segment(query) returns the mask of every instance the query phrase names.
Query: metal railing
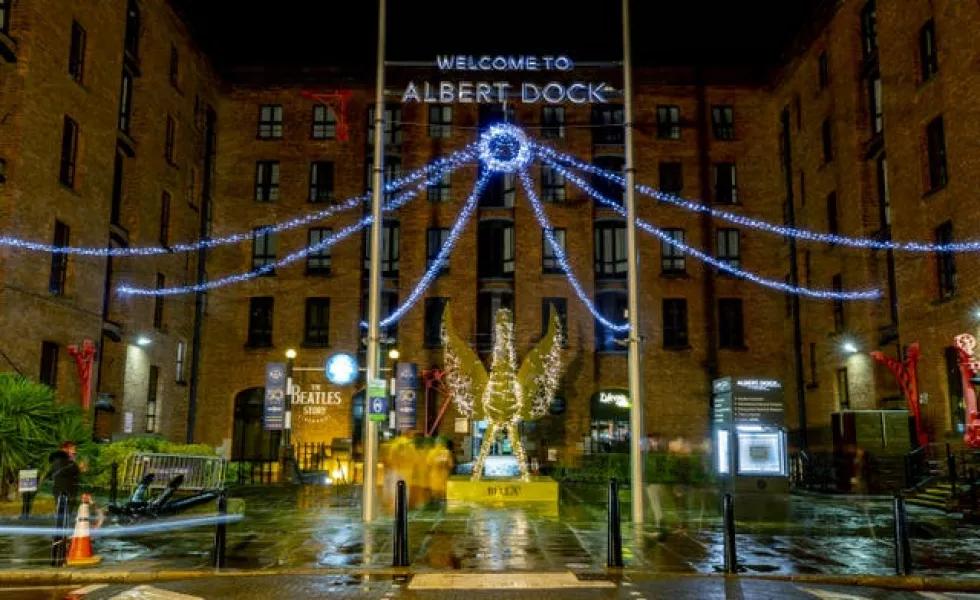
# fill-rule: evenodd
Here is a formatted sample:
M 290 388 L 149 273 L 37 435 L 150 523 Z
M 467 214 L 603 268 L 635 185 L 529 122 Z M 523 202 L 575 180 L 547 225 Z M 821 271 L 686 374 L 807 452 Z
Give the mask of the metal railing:
M 147 453 L 137 453 L 130 456 L 125 463 L 120 481 L 120 488 L 133 490 L 148 473 L 155 475 L 149 488 L 166 488 L 170 480 L 178 475 L 183 475 L 182 490 L 197 491 L 221 489 L 224 485 L 227 461 L 220 457 Z

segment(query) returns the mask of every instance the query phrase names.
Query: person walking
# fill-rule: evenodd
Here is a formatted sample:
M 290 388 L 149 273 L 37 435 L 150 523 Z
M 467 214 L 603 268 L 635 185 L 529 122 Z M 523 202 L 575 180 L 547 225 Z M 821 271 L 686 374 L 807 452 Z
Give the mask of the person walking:
M 52 481 L 52 489 L 55 500 L 56 514 L 56 527 L 66 531 L 70 524 L 70 517 L 78 499 L 80 469 L 74 461 L 74 445 L 66 443 L 58 450 L 49 455 L 50 469 L 48 475 Z M 69 540 L 67 532 L 56 535 L 52 541 L 52 566 L 63 566 L 68 550 L 67 545 Z M 58 501 L 63 495 L 68 503 L 59 511 Z

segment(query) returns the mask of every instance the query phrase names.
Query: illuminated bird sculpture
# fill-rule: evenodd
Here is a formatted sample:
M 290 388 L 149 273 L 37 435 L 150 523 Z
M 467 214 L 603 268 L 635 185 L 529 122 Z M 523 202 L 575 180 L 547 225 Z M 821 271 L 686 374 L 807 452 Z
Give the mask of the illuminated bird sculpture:
M 561 370 L 562 330 L 559 318 L 553 308 L 549 307 L 549 326 L 544 336 L 527 355 L 518 371 L 514 344 L 513 317 L 510 310 L 500 308 L 495 315 L 494 338 L 491 367 L 489 375 L 477 354 L 459 336 L 453 329 L 450 309 L 447 303 L 443 316 L 442 336 L 445 350 L 446 381 L 456 407 L 463 414 L 473 419 L 487 421 L 487 428 L 473 469 L 472 480 L 480 480 L 483 475 L 484 462 L 499 433 L 505 433 L 511 439 L 523 481 L 529 479 L 527 461 L 517 428 L 518 422 L 535 420 L 547 414 L 560 380 Z

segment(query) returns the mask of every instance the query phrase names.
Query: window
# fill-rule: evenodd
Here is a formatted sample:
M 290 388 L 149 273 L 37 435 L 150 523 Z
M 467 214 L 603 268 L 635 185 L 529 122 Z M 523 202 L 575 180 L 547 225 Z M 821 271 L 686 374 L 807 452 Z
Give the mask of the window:
M 128 135 L 130 129 L 132 104 L 133 79 L 131 74 L 124 71 L 121 82 L 120 103 L 119 107 L 118 130 Z
M 862 48 L 864 57 L 867 58 L 874 54 L 877 50 L 877 35 L 876 12 L 875 0 L 869 0 L 862 9 L 861 14 L 861 24 Z
M 171 45 L 170 63 L 169 70 L 169 75 L 170 83 L 174 88 L 179 90 L 180 76 L 180 72 L 179 53 L 175 45 Z
M 153 325 L 155 330 L 160 331 L 163 329 L 164 322 L 165 300 L 163 295 L 157 294 L 154 298 Z M 155 283 L 157 291 L 158 290 L 164 289 L 166 285 L 165 281 L 165 277 L 162 273 L 157 273 Z
M 936 117 L 927 125 L 927 141 L 929 176 L 930 190 L 936 190 L 945 186 L 948 181 L 947 162 L 945 142 L 944 124 L 942 117 Z
M 257 137 L 260 139 L 281 139 L 283 135 L 283 110 L 281 105 L 261 105 L 259 109 L 259 116 Z
M 888 232 L 890 225 L 890 196 L 888 184 L 887 169 L 887 159 L 885 155 L 880 155 L 876 162 L 876 175 L 879 206 L 879 212 L 881 227 L 883 232 Z
M 679 107 L 671 105 L 661 105 L 657 107 L 657 135 L 658 139 L 678 140 L 681 138 Z
M 169 164 L 176 165 L 176 122 L 173 117 L 168 115 L 167 119 L 166 128 L 165 153 L 165 157 Z
M 149 368 L 147 391 L 145 429 L 146 433 L 154 433 L 157 429 L 157 405 L 159 381 L 159 367 L 152 364 Z
M 136 0 L 129 0 L 127 7 L 126 26 L 125 30 L 124 49 L 132 58 L 138 58 L 139 54 L 139 41 L 141 26 L 141 22 L 140 11 Z
M 382 289 L 380 295 L 380 319 L 383 320 L 390 316 L 398 307 L 398 295 L 396 291 Z M 389 338 L 393 339 L 397 338 L 398 327 L 397 322 L 381 328 L 383 338 Z M 362 308 L 361 321 L 365 323 L 368 319 L 369 307 L 369 298 L 368 291 L 364 290 L 362 297 Z
M 659 173 L 660 191 L 672 194 L 680 194 L 683 188 L 682 163 L 678 162 L 659 162 Z
M 627 267 L 626 234 L 625 223 L 621 222 L 606 221 L 596 223 L 594 231 L 595 243 L 595 277 L 602 279 L 626 279 Z
M 550 139 L 561 139 L 565 137 L 565 111 L 563 106 L 543 106 L 541 116 L 541 134 L 543 138 Z
M 556 203 L 563 203 L 566 199 L 566 183 L 564 175 L 558 169 L 547 164 L 543 163 L 541 167 L 542 197 L 542 201 Z
M 254 297 L 249 299 L 248 329 L 247 346 L 256 348 L 263 347 L 272 347 L 274 301 L 273 297 Z
M 441 249 L 448 239 L 450 231 L 448 228 L 429 228 L 427 231 L 426 254 L 426 269 L 431 268 L 436 262 Z M 448 272 L 448 257 L 440 267 L 438 274 L 444 274 Z
M 160 219 L 159 240 L 162 247 L 169 247 L 170 218 L 171 200 L 171 196 L 169 192 L 163 191 L 161 198 L 161 208 Z
M 544 231 L 542 231 L 542 272 L 546 274 L 559 274 L 564 273 L 564 269 L 560 265 L 557 253 L 547 238 Z M 567 231 L 565 228 L 552 228 L 551 232 L 556 243 L 564 253 L 567 247 L 566 243 Z
M 56 342 L 44 341 L 42 344 L 41 361 L 39 381 L 53 389 L 57 389 L 57 382 L 59 355 L 59 346 Z
M 819 55 L 818 62 L 818 79 L 819 89 L 822 90 L 827 88 L 829 84 L 829 62 L 827 52 L 825 51 Z
M 336 117 L 333 111 L 326 106 L 322 105 L 315 105 L 313 108 L 313 116 L 311 137 L 318 140 L 333 139 L 336 137 Z
M 666 299 L 662 300 L 663 347 L 669 349 L 683 349 L 689 347 L 687 315 L 687 299 Z
M 309 202 L 328 202 L 333 200 L 334 184 L 334 162 L 318 161 L 311 163 L 310 178 L 310 189 Z
M 949 346 L 944 349 L 944 363 L 946 374 L 947 392 L 952 430 L 961 434 L 965 432 L 965 422 L 966 416 L 964 390 L 958 353 L 956 347 Z
M 604 198 L 616 204 L 621 205 L 625 203 L 626 190 L 622 183 L 612 181 L 603 176 L 596 173 L 592 175 L 591 182 L 594 189 Z M 625 161 L 622 156 L 610 155 L 603 155 L 595 157 L 593 162 L 595 166 L 609 172 L 617 174 L 624 174 L 625 165 Z
M 617 324 L 625 323 L 627 317 L 628 303 L 628 298 L 625 292 L 617 290 L 599 293 L 596 297 L 596 307 L 599 313 L 606 319 Z M 625 345 L 617 344 L 616 332 L 602 325 L 603 324 L 596 319 L 595 328 L 596 351 L 607 352 L 625 353 L 627 349 Z
M 722 106 L 712 106 L 712 129 L 715 139 L 722 140 L 733 140 L 735 136 L 733 106 L 722 105 Z
M 270 202 L 279 200 L 279 161 L 258 161 L 256 164 L 255 187 L 255 201 L 262 202 Z
M 831 192 L 827 197 L 827 214 L 828 232 L 835 235 L 839 233 L 839 216 L 836 192 Z
M 480 200 L 480 207 L 485 208 L 513 208 L 516 194 L 516 178 L 514 173 L 498 173 L 492 175 Z
M 384 109 L 383 126 L 383 142 L 384 146 L 391 145 L 399 146 L 402 142 L 402 128 L 401 107 L 386 104 Z M 375 113 L 374 105 L 368 108 L 368 139 L 373 145 L 374 135 Z
M 430 202 L 447 202 L 451 200 L 451 173 L 448 171 L 444 171 L 440 174 L 439 179 L 431 180 L 427 188 L 427 197 Z
M 955 294 L 956 286 L 956 277 L 955 254 L 949 251 L 943 252 L 936 252 L 938 281 L 939 285 L 939 298 L 944 300 L 950 298 Z M 936 245 L 945 245 L 953 243 L 952 221 L 946 221 L 935 230 Z
M 832 307 L 833 313 L 834 331 L 838 333 L 843 332 L 845 327 L 844 301 L 841 299 L 834 299 Z M 838 294 L 843 291 L 842 274 L 837 274 L 832 277 L 832 290 Z
M 738 229 L 726 228 L 721 228 L 716 231 L 717 241 L 717 258 L 723 263 L 736 269 L 740 267 L 740 232 Z
M 880 74 L 876 73 L 873 77 L 869 79 L 867 84 L 868 96 L 868 107 L 872 137 L 883 134 L 883 110 L 882 87 Z
M 63 132 L 60 163 L 60 179 L 61 183 L 74 189 L 76 176 L 76 167 L 79 139 L 79 129 L 77 124 L 71 117 L 65 116 L 63 123 Z
M 0 0 L 0 32 L 6 33 L 9 31 L 10 11 L 13 0 Z
M 478 118 L 478 127 L 482 131 L 491 125 L 502 122 L 511 123 L 515 122 L 515 112 L 513 103 L 502 104 L 500 103 L 483 103 L 479 105 Z
M 721 298 L 719 302 L 719 317 L 720 349 L 745 349 L 743 313 L 743 300 L 738 298 Z
M 714 165 L 714 182 L 715 202 L 718 204 L 725 204 L 732 205 L 738 203 L 737 187 L 736 168 L 735 164 L 731 163 L 718 163 Z
M 676 275 L 686 273 L 686 263 L 684 250 L 666 241 L 661 240 L 661 273 L 667 275 Z M 684 229 L 674 228 L 663 229 L 665 236 L 681 244 L 685 244 L 685 233 Z
M 828 118 L 823 121 L 821 130 L 822 140 L 822 151 L 824 163 L 832 162 L 834 154 L 833 145 L 831 120 Z
M 381 257 L 380 262 L 381 276 L 391 278 L 398 277 L 399 271 L 400 249 L 400 226 L 399 222 L 385 221 L 382 229 L 381 240 Z M 369 230 L 365 237 L 365 269 L 369 274 L 371 256 L 370 235 Z
M 818 380 L 817 357 L 816 343 L 811 342 L 809 345 L 809 380 L 808 385 L 816 388 Z
M 260 271 L 267 276 L 275 273 L 273 265 L 276 260 L 276 254 L 277 238 L 276 233 L 266 227 L 253 228 L 252 241 L 252 271 Z
M 317 250 L 307 253 L 306 270 L 307 274 L 312 275 L 329 275 L 331 271 L 332 263 L 331 247 L 327 246 Z M 308 247 L 312 247 L 321 243 L 328 239 L 332 234 L 332 228 L 310 228 L 308 231 Z
M 64 253 L 51 253 L 51 268 L 49 282 L 49 291 L 51 295 L 60 296 L 66 295 L 66 284 L 69 255 Z M 67 225 L 60 221 L 56 221 L 55 226 L 53 245 L 56 247 L 68 247 L 70 244 L 70 229 Z
M 802 169 L 799 174 L 799 191 L 801 207 L 806 205 L 806 194 L 805 175 Z
M 306 299 L 304 334 L 303 345 L 309 347 L 327 347 L 329 344 L 329 328 L 330 298 L 317 297 Z
M 478 296 L 476 345 L 478 352 L 488 352 L 492 350 L 493 346 L 495 327 L 495 316 L 498 310 L 504 309 L 513 310 L 514 306 L 514 294 L 508 290 L 487 290 L 480 292 Z
M 86 32 L 77 21 L 73 21 L 72 25 L 68 71 L 71 76 L 76 82 L 81 83 L 83 79 L 84 69 L 84 63 L 86 48 Z
M 124 159 L 121 149 L 117 147 L 114 159 L 113 184 L 110 209 L 110 225 L 121 226 L 121 218 L 123 187 L 123 171 Z
M 452 133 L 453 113 L 453 107 L 450 105 L 429 105 L 429 138 L 450 138 Z
M 924 82 L 930 80 L 938 71 L 938 57 L 936 45 L 934 20 L 930 19 L 921 27 L 919 37 L 920 57 L 922 80 Z
M 546 297 L 542 299 L 542 324 L 541 331 L 542 337 L 546 334 L 549 326 L 549 314 L 552 309 L 558 314 L 561 331 L 562 345 L 567 347 L 568 338 L 567 315 L 567 299 L 559 297 Z
M 592 105 L 593 145 L 619 145 L 624 143 L 624 108 L 620 105 Z
M 178 341 L 176 349 L 175 372 L 175 381 L 180 384 L 185 383 L 186 342 L 182 341 Z
M 442 347 L 442 322 L 443 312 L 449 298 L 441 297 L 425 298 L 424 313 L 424 346 L 427 348 L 438 348 Z
M 478 277 L 483 278 L 508 279 L 513 278 L 515 269 L 515 247 L 514 226 L 512 221 L 506 220 L 493 219 L 480 221 L 478 229 L 478 246 L 481 250 L 478 256 Z
M 846 410 L 850 408 L 850 402 L 847 370 L 845 367 L 837 370 L 836 374 L 837 382 L 837 388 L 839 408 L 842 410 Z
M 384 155 L 382 168 L 383 186 L 397 179 L 401 176 L 401 157 L 394 155 Z M 366 193 L 370 195 L 373 189 L 373 181 L 374 171 L 373 156 L 368 155 L 365 162 L 366 170 L 366 183 L 365 187 Z M 396 193 L 389 191 L 385 193 L 385 201 L 391 200 Z

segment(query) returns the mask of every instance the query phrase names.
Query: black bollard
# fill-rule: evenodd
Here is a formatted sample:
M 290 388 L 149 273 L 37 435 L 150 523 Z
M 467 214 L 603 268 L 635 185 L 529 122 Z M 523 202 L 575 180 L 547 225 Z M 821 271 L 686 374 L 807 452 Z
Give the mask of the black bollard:
M 408 557 L 407 490 L 405 482 L 400 479 L 397 483 L 395 514 L 395 533 L 393 547 L 393 567 L 409 567 L 409 562 Z
M 905 498 L 900 494 L 895 494 L 893 501 L 893 506 L 895 545 L 895 564 L 896 574 L 900 576 L 910 575 L 912 571 L 912 561 L 907 516 L 905 502 Z
M 225 567 L 226 533 L 226 522 L 221 517 L 227 516 L 227 497 L 226 493 L 223 489 L 218 496 L 217 505 L 217 509 L 219 520 L 216 526 L 212 552 L 212 566 L 219 569 Z
M 609 482 L 607 514 L 607 567 L 614 568 L 621 568 L 624 566 L 622 550 L 622 542 L 619 495 L 619 488 L 617 479 L 611 478 Z
M 117 500 L 118 486 L 118 463 L 114 462 L 111 464 L 110 485 L 110 505 L 115 505 Z
M 723 525 L 724 529 L 723 533 L 724 547 L 724 572 L 727 574 L 736 574 L 738 569 L 737 562 L 737 554 L 735 532 L 734 500 L 731 492 L 726 492 L 723 497 Z
M 68 539 L 67 532 L 69 517 L 69 503 L 67 493 L 60 493 L 56 500 L 55 527 L 57 534 L 52 538 L 51 559 L 51 566 L 56 567 L 64 566 L 66 560 Z

